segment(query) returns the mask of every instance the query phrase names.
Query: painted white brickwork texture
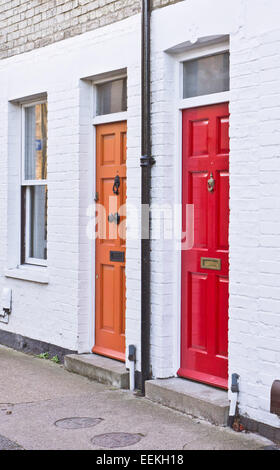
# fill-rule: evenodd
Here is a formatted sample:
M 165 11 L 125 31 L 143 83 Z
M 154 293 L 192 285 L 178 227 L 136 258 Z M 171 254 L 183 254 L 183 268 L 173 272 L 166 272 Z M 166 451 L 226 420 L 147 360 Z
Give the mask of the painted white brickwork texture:
M 140 28 L 140 15 L 35 51 L 0 61 L 1 105 L 1 127 L 0 131 L 1 153 L 0 163 L 2 178 L 0 196 L 1 222 L 0 265 L 0 293 L 3 286 L 11 286 L 13 296 L 13 307 L 8 326 L 0 323 L 0 328 L 5 330 L 81 352 L 88 352 L 93 345 L 94 303 L 94 242 L 87 237 L 87 227 L 91 219 L 88 209 L 94 202 L 94 166 L 93 89 L 92 82 L 81 78 L 127 68 L 128 78 L 128 111 L 127 172 L 128 177 L 127 194 L 131 203 L 140 204 L 140 169 L 139 165 L 140 145 L 140 40 L 136 33 Z M 20 104 L 13 102 L 27 96 L 31 98 L 43 92 L 48 95 L 48 268 L 31 267 L 28 271 L 36 282 L 39 273 L 49 280 L 46 284 L 5 277 L 8 269 L 16 268 L 19 262 L 20 184 L 20 146 L 21 124 Z M 140 308 L 140 258 L 139 241 L 130 241 L 127 250 L 127 315 L 126 322 L 127 336 L 140 352 L 139 312 Z
M 279 220 L 280 198 L 279 192 L 280 148 L 280 29 L 263 33 L 256 30 L 251 34 L 247 34 L 245 25 L 231 40 L 231 78 L 230 127 L 230 239 L 230 322 L 229 326 L 230 342 L 230 371 L 240 374 L 240 410 L 243 415 L 247 414 L 258 421 L 280 426 L 279 419 L 269 413 L 270 405 L 270 391 L 273 380 L 280 378 L 280 227 Z
M 130 203 L 140 204 L 140 14 L 130 18 L 0 62 L 0 170 L 1 174 L 0 197 L 0 288 L 9 285 L 13 290 L 13 311 L 9 325 L 0 328 L 83 352 L 89 351 L 93 342 L 94 306 L 94 245 L 85 234 L 88 221 L 87 209 L 94 199 L 94 142 L 91 121 L 93 114 L 91 107 L 92 88 L 91 83 L 80 79 L 127 67 L 128 81 L 128 144 L 127 153 L 128 177 L 127 198 Z M 177 51 L 192 46 L 200 38 L 229 35 L 231 60 L 230 75 L 231 90 L 230 97 L 230 267 L 229 373 L 240 373 L 240 409 L 243 415 L 279 427 L 279 419 L 269 413 L 269 395 L 272 381 L 280 376 L 280 229 L 278 221 L 280 198 L 278 189 L 280 136 L 279 130 L 280 106 L 280 35 L 278 31 L 279 1 L 241 0 L 190 0 L 154 10 L 152 17 L 152 121 L 153 155 L 157 162 L 153 169 L 152 204 L 172 204 L 180 201 L 180 180 L 181 156 L 178 143 L 181 137 L 177 104 L 179 90 L 176 72 L 178 62 Z M 15 268 L 18 248 L 19 182 L 20 124 L 19 105 L 7 102 L 43 92 L 48 93 L 49 111 L 48 181 L 49 187 L 48 251 L 47 285 L 4 277 L 7 268 Z M 151 349 L 153 377 L 175 376 L 180 364 L 180 254 L 173 240 L 156 240 L 155 234 L 158 216 L 153 219 L 152 264 L 152 310 Z M 126 265 L 127 287 L 126 342 L 137 346 L 137 369 L 140 370 L 140 241 L 128 240 Z
M 158 160 L 153 170 L 153 202 L 163 202 L 169 204 L 181 198 L 177 187 L 180 182 L 181 156 L 179 152 L 180 126 L 178 122 L 177 100 L 180 96 L 176 75 L 176 46 L 180 45 L 180 51 L 192 46 L 197 39 L 219 35 L 229 35 L 230 63 L 230 240 L 229 367 L 229 377 L 234 371 L 240 375 L 239 407 L 242 414 L 258 421 L 279 427 L 280 422 L 278 417 L 270 413 L 270 389 L 274 380 L 280 377 L 280 264 L 279 260 L 280 230 L 278 219 L 280 203 L 279 189 L 280 127 L 280 34 L 276 18 L 279 18 L 280 8 L 278 1 L 264 2 L 251 0 L 224 2 L 218 1 L 210 2 L 202 1 L 184 2 L 153 13 L 152 30 L 153 61 L 152 68 L 152 100 L 153 156 Z M 169 241 L 152 241 L 152 369 L 155 376 L 166 377 L 176 374 L 180 361 L 180 254 Z

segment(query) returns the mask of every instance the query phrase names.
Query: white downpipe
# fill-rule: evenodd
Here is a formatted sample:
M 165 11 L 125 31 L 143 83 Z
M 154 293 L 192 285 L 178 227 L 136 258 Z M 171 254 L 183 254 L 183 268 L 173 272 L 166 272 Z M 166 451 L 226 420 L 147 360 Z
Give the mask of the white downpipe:
M 129 379 L 130 387 L 130 391 L 134 391 L 135 389 L 135 361 L 129 361 L 129 373 L 130 381 Z
M 239 376 L 237 373 L 233 373 L 231 377 L 231 391 L 230 402 L 229 419 L 228 423 L 231 428 L 234 424 L 234 420 L 236 416 L 237 409 L 237 405 L 239 390 Z
M 129 345 L 128 348 L 128 356 L 129 366 L 130 386 L 130 390 L 133 391 L 135 390 L 135 374 L 136 354 L 136 349 L 135 345 Z
M 230 406 L 229 415 L 230 417 L 234 417 L 236 413 L 237 400 L 238 394 L 236 393 L 231 393 Z

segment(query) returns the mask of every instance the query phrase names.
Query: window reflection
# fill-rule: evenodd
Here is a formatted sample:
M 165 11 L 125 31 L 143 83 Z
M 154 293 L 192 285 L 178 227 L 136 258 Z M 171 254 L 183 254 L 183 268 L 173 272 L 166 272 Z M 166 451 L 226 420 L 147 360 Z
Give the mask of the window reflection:
M 25 110 L 25 174 L 24 176 L 26 180 L 38 180 L 47 178 L 47 103 L 43 103 L 28 107 Z
M 211 56 L 199 58 L 197 59 L 184 62 L 183 67 L 183 98 L 188 98 L 203 95 L 227 91 L 229 90 L 229 53 L 223 53 Z

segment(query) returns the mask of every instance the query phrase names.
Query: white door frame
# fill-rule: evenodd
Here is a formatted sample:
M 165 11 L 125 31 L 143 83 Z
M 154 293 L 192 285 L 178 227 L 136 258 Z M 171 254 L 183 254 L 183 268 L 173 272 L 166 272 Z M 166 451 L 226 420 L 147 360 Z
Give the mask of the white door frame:
M 91 136 L 90 151 L 93 156 L 92 160 L 92 166 L 90 170 L 93 176 L 92 185 L 92 191 L 93 199 L 95 198 L 96 190 L 96 126 L 101 124 L 112 123 L 122 121 L 127 121 L 128 117 L 128 113 L 127 111 L 102 115 L 96 115 L 97 101 L 97 85 L 109 81 L 127 77 L 126 73 L 115 76 L 113 74 L 111 78 L 109 75 L 106 79 L 100 80 L 92 80 L 91 105 L 91 113 L 92 117 L 91 124 L 91 130 L 90 134 Z M 90 254 L 92 262 L 91 274 L 90 276 L 91 280 L 90 297 L 91 295 L 90 304 L 89 332 L 90 350 L 90 354 L 95 344 L 95 307 L 96 277 L 95 267 L 96 245 L 96 240 L 94 238 L 91 243 Z
M 176 138 L 175 147 L 175 185 L 174 183 L 175 193 L 174 198 L 175 204 L 182 204 L 182 111 L 186 109 L 231 101 L 230 100 L 230 91 L 223 92 L 183 99 L 183 62 L 189 60 L 229 51 L 229 43 L 226 41 L 215 44 L 211 44 L 205 45 L 200 48 L 194 48 L 174 56 L 175 62 L 175 86 L 176 94 L 175 103 L 176 111 L 175 134 Z M 181 250 L 178 249 L 177 242 L 175 239 L 175 268 L 176 276 L 174 297 L 175 301 L 174 330 L 174 347 L 173 351 L 174 357 L 174 375 L 177 376 L 177 372 L 181 364 Z M 178 221 L 180 232 L 182 231 L 182 210 L 178 216 Z

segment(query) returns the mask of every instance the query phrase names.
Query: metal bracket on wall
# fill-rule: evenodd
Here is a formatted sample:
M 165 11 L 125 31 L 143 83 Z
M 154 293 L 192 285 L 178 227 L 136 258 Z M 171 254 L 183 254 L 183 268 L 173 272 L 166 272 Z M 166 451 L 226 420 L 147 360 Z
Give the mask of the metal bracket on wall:
M 9 323 L 9 317 L 10 311 L 6 309 L 3 309 L 0 313 L 0 322 L 7 324 Z
M 156 161 L 155 160 L 152 156 L 151 156 L 144 155 L 140 157 L 140 166 L 142 167 L 146 167 L 154 165 Z

